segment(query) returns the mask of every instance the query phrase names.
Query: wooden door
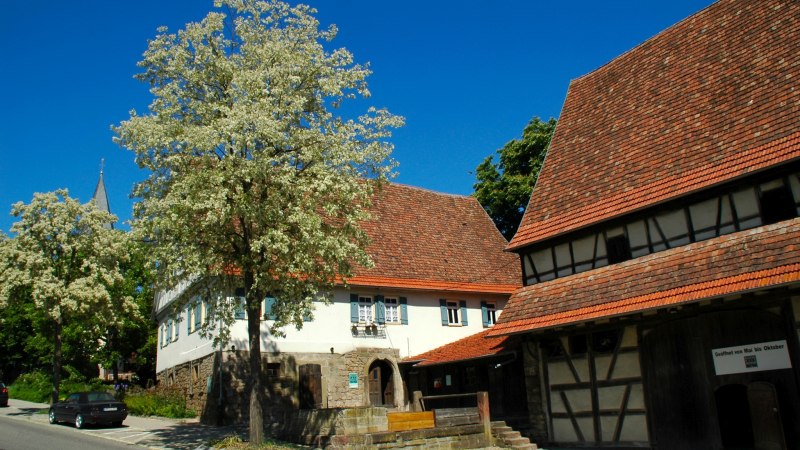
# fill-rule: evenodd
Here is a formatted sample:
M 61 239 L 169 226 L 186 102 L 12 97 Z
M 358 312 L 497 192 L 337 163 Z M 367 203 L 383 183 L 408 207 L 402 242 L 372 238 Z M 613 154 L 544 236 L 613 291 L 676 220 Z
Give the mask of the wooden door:
M 376 365 L 369 371 L 368 382 L 369 395 L 370 405 L 375 406 L 383 405 L 383 397 L 381 389 L 382 382 L 380 366 Z
M 752 421 L 754 440 L 754 449 L 759 450 L 785 450 L 786 446 L 781 419 L 777 394 L 773 384 L 759 381 L 750 383 L 747 388 L 747 395 Z
M 318 364 L 307 364 L 299 366 L 299 401 L 301 409 L 317 409 L 322 407 L 321 378 L 321 366 Z

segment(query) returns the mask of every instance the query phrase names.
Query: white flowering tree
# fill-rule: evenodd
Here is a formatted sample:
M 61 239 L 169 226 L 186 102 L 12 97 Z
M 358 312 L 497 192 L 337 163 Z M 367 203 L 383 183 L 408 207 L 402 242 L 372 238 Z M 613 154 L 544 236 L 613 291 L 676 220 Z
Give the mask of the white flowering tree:
M 153 244 L 151 255 L 159 266 L 160 289 L 169 289 L 182 282 L 202 280 L 220 287 L 243 289 L 246 302 L 249 348 L 250 442 L 263 442 L 260 312 L 262 301 L 267 294 L 275 296 L 273 335 L 290 323 L 301 328 L 304 318 L 312 314 L 312 300 L 326 299 L 337 280 L 347 280 L 356 264 L 370 266 L 371 260 L 365 252 L 366 238 L 358 224 L 367 218 L 372 190 L 390 175 L 394 165 L 390 158 L 392 147 L 386 140 L 393 128 L 402 125 L 402 119 L 385 110 L 369 108 L 361 116 L 349 118 L 338 109 L 346 100 L 368 97 L 367 66 L 356 64 L 347 49 L 329 49 L 336 27 L 321 29 L 312 8 L 302 5 L 294 7 L 276 1 L 232 0 L 218 2 L 219 12 L 210 12 L 200 23 L 190 23 L 176 34 L 162 28 L 145 51 L 138 79 L 149 84 L 154 98 L 145 116 L 135 113 L 115 128 L 118 143 L 135 152 L 138 165 L 149 171 L 149 177 L 134 188 L 134 194 L 142 200 L 135 207 L 134 231 Z M 224 338 L 232 321 L 230 305 L 219 299 L 207 324 L 223 323 L 215 334 Z
M 83 204 L 68 196 L 66 189 L 50 193 L 37 193 L 29 204 L 17 203 L 12 207 L 12 215 L 18 218 L 11 228 L 12 237 L 0 236 L 0 306 L 21 299 L 15 294 L 24 289 L 33 300 L 39 317 L 46 317 L 45 323 L 48 329 L 37 331 L 52 336 L 53 385 L 52 402 L 58 401 L 62 364 L 62 334 L 68 325 L 75 324 L 90 328 L 88 336 L 97 336 L 102 332 L 101 328 L 118 325 L 124 316 L 132 316 L 138 313 L 131 297 L 113 296 L 109 293 L 118 289 L 124 280 L 118 265 L 127 260 L 127 235 L 122 231 L 110 229 L 107 225 L 117 220 L 115 216 L 97 209 L 93 203 Z M 96 341 L 84 344 L 96 345 Z

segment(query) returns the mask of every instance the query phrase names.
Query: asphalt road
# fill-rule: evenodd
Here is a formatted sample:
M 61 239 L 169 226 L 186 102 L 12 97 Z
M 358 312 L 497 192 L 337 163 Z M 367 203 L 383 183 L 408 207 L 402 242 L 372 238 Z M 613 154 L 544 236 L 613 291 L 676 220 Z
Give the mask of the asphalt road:
M 34 449 L 39 450 L 51 450 L 74 449 L 86 450 L 101 449 L 118 449 L 200 450 L 210 449 L 209 443 L 234 434 L 244 435 L 246 430 L 229 427 L 212 427 L 199 424 L 196 419 L 178 420 L 150 417 L 129 416 L 120 427 L 92 426 L 79 430 L 70 424 L 49 424 L 47 414 L 40 413 L 47 410 L 49 405 L 10 399 L 8 408 L 0 408 L 0 450 Z
M 0 450 L 40 450 L 47 449 L 54 450 L 119 449 L 131 450 L 148 448 L 137 445 L 118 442 L 93 435 L 92 430 L 84 432 L 67 425 L 55 426 L 44 426 L 40 423 L 23 420 L 0 415 Z

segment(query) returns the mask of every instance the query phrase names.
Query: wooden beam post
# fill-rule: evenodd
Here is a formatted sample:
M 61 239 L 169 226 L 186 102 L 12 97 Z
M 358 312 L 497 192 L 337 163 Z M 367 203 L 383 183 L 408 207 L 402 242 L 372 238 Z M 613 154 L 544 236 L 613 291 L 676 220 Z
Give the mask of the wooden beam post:
M 484 435 L 487 441 L 487 445 L 491 445 L 492 441 L 491 428 L 491 423 L 488 392 L 484 391 L 481 391 L 476 393 L 477 401 L 477 407 L 480 420 L 483 427 Z

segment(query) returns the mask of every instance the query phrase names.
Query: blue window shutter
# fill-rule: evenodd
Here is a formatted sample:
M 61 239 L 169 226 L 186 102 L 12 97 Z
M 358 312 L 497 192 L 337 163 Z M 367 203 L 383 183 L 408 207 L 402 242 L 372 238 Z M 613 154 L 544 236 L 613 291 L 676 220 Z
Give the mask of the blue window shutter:
M 467 311 L 466 301 L 460 301 L 461 316 L 461 324 L 465 326 L 469 325 L 468 324 Z
M 189 303 L 186 308 L 186 315 L 187 331 L 187 335 L 192 333 L 191 332 L 191 328 L 193 321 L 191 315 L 192 309 L 193 311 L 192 305 L 193 304 Z
M 484 328 L 489 326 L 489 324 L 488 311 L 486 303 L 487 302 L 481 301 L 482 324 Z
M 194 315 L 195 330 L 197 330 L 202 324 L 202 303 L 199 299 L 195 301 L 194 309 L 195 313 L 194 311 L 195 317 Z
M 167 342 L 171 342 L 173 338 L 174 333 L 173 332 L 173 322 L 171 319 L 168 321 L 168 325 L 167 329 L 168 331 Z
M 164 340 L 164 336 L 163 325 L 159 327 L 159 347 L 163 347 Z
M 303 318 L 304 322 L 311 322 L 312 320 L 312 316 L 311 309 L 309 309 Z M 312 305 L 313 307 L 313 303 L 312 301 Z
M 400 308 L 401 324 L 406 325 L 408 324 L 407 300 L 407 298 L 403 297 L 402 297 L 399 298 Z
M 246 306 L 245 292 L 244 288 L 237 288 L 235 291 L 235 302 L 234 319 L 246 319 L 246 315 L 245 304 Z
M 273 306 L 277 300 L 273 297 L 267 296 L 264 302 L 264 318 L 270 320 L 275 320 L 276 316 L 272 312 Z
M 351 323 L 358 323 L 359 319 L 358 308 L 358 294 L 352 293 L 350 295 L 351 318 Z
M 446 299 L 440 299 L 441 322 L 443 326 L 447 326 L 448 324 L 448 318 L 447 303 Z
M 377 324 L 385 324 L 385 312 L 384 295 L 376 295 L 375 297 L 376 319 Z
M 245 300 L 243 297 L 236 297 L 235 300 L 236 304 L 235 308 L 234 317 L 236 319 L 246 319 Z

